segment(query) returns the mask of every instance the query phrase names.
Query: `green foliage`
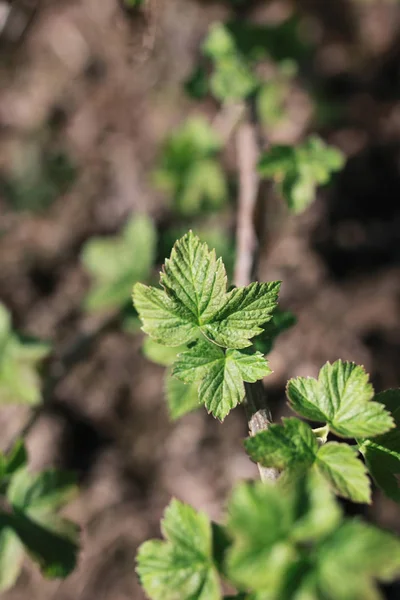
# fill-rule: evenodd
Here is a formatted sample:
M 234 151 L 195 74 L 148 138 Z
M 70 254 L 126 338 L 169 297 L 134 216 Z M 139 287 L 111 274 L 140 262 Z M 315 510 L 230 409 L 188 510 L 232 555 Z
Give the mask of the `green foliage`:
M 137 570 L 145 590 L 151 600 L 210 600 L 220 600 L 221 596 L 217 572 L 212 553 L 213 549 L 212 530 L 211 525 L 206 515 L 197 512 L 191 507 L 173 499 L 166 511 L 161 526 L 166 542 L 154 540 L 146 542 L 141 546 L 137 558 Z
M 211 222 L 207 220 L 193 226 L 192 231 L 202 242 L 207 244 L 209 248 L 214 248 L 217 256 L 221 258 L 225 266 L 229 283 L 232 279 L 235 259 L 235 251 L 234 242 L 232 238 L 223 227 L 215 224 L 214 217 Z M 187 225 L 182 225 L 168 229 L 160 235 L 159 251 L 159 255 L 162 260 L 167 256 L 169 256 L 176 241 L 187 233 Z
M 121 234 L 111 237 L 92 238 L 85 245 L 81 257 L 83 264 L 92 277 L 92 286 L 85 300 L 85 309 L 89 311 L 96 311 L 106 309 L 121 309 L 126 303 L 131 291 L 132 283 L 149 277 L 154 260 L 156 241 L 156 232 L 152 222 L 146 215 L 132 216 L 125 226 Z
M 370 485 L 365 466 L 357 457 L 357 451 L 349 445 L 330 442 L 321 445 L 309 425 L 295 418 L 283 419 L 283 425 L 273 424 L 266 430 L 261 432 L 245 441 L 245 448 L 249 455 L 257 462 L 266 467 L 273 467 L 285 472 L 286 477 L 292 477 L 301 472 L 312 469 L 318 472 L 328 481 L 335 493 L 356 502 L 370 502 Z
M 281 145 L 272 146 L 270 150 L 264 153 L 260 160 L 258 170 L 263 177 L 271 178 L 275 181 L 282 196 L 286 201 L 291 211 L 299 214 L 315 200 L 317 185 L 324 185 L 328 183 L 332 173 L 341 169 L 344 164 L 344 157 L 340 151 L 324 143 L 322 139 L 315 135 L 310 137 L 302 144 L 296 147 Z
M 165 266 L 160 278 L 163 290 L 138 283 L 134 287 L 134 303 L 143 322 L 143 330 L 160 343 L 171 346 L 189 343 L 198 339 L 201 335 L 221 346 L 228 348 L 240 349 L 251 345 L 250 339 L 262 332 L 261 326 L 270 320 L 275 306 L 280 283 L 254 283 L 245 288 L 236 288 L 226 293 L 227 279 L 225 269 L 221 260 L 217 259 L 214 251 L 210 252 L 206 244 L 202 244 L 194 233 L 190 232 L 175 244 L 170 259 L 165 260 Z
M 374 391 L 368 376 L 363 367 L 339 360 L 332 364 L 328 363 L 320 370 L 318 380 L 300 377 L 289 381 L 287 388 L 287 393 L 291 407 L 300 415 L 311 420 L 327 423 L 331 431 L 342 437 L 360 437 L 375 436 L 385 433 L 395 426 L 393 418 L 382 403 L 373 401 Z
M 0 404 L 12 403 L 33 405 L 37 405 L 42 401 L 40 376 L 38 370 L 40 365 L 50 352 L 50 345 L 32 340 L 24 339 L 16 335 L 11 328 L 11 317 L 4 305 L 0 304 Z
M 165 390 L 169 413 L 169 415 L 172 420 L 176 420 L 186 414 L 195 410 L 201 406 L 198 391 L 198 386 L 196 382 L 186 384 L 180 380 L 172 376 L 169 370 L 166 372 L 165 385 Z
M 400 395 L 400 390 L 396 389 L 391 389 L 376 395 L 374 401 L 382 404 L 387 410 L 391 412 L 395 422 L 396 428 L 391 430 L 384 434 L 371 439 L 367 439 L 360 443 L 360 450 L 364 456 L 370 473 L 377 484 L 384 492 L 387 496 L 400 503 Z
M 138 283 L 134 286 L 133 298 L 135 306 L 143 323 L 143 330 L 150 335 L 157 344 L 168 346 L 179 346 L 195 342 L 194 346 L 179 355 L 174 364 L 173 375 L 186 384 L 199 384 L 199 396 L 209 412 L 221 420 L 245 397 L 244 382 L 255 382 L 271 372 L 261 353 L 242 352 L 238 350 L 251 346 L 251 338 L 262 332 L 261 326 L 270 320 L 276 304 L 279 282 L 265 283 L 255 283 L 245 288 L 236 288 L 227 293 L 227 279 L 223 262 L 196 236 L 190 232 L 176 243 L 160 277 L 163 290 Z M 173 417 L 197 406 L 197 386 L 187 390 L 180 410 L 177 406 L 179 387 L 167 383 L 170 411 Z M 160 363 L 160 346 L 150 345 L 150 351 Z M 161 360 L 170 363 L 172 356 L 168 350 Z
M 226 178 L 218 158 L 222 145 L 217 135 L 205 119 L 199 116 L 188 119 L 179 130 L 172 134 L 165 143 L 159 166 L 154 174 L 154 181 L 158 188 L 166 193 L 171 197 L 174 209 L 179 213 L 186 216 L 198 215 L 206 210 L 215 210 L 221 208 L 226 202 L 228 195 Z
M 203 49 L 204 55 L 212 60 L 213 64 L 213 71 L 210 78 L 210 89 L 215 98 L 223 102 L 243 100 L 252 94 L 258 86 L 258 80 L 245 60 L 238 51 L 233 37 L 227 28 L 223 24 L 217 23 L 211 27 L 208 35 L 203 45 Z
M 174 500 L 167 510 L 162 529 L 167 542 L 155 541 L 146 542 L 139 551 L 137 569 L 146 593 L 153 600 L 162 598 L 200 600 L 207 598 L 222 599 L 216 572 L 236 587 L 238 595 L 231 598 L 253 600 L 357 600 L 382 598 L 376 586 L 376 581 L 390 581 L 400 573 L 400 541 L 394 536 L 357 520 L 345 519 L 328 486 L 316 471 L 305 477 L 295 477 L 290 480 L 281 480 L 276 485 L 261 483 L 241 484 L 236 487 L 228 504 L 227 527 L 211 525 L 203 514 L 198 514 L 191 508 Z
M 201 401 L 205 404 L 207 411 L 222 421 L 235 406 L 242 401 L 245 395 L 244 381 L 253 383 L 267 375 L 271 372 L 264 358 L 261 353 L 250 354 L 236 350 L 229 349 L 225 352 L 217 346 L 207 341 L 199 341 L 189 350 L 179 355 L 174 365 L 173 375 L 180 379 L 185 383 L 195 383 L 200 382 L 199 393 Z
M 261 84 L 257 94 L 256 101 L 257 114 L 260 121 L 265 127 L 270 128 L 282 121 L 285 116 L 285 102 L 290 92 L 290 83 L 297 70 L 296 62 L 287 59 L 277 66 L 276 73 L 268 78 L 267 82 Z
M 21 570 L 25 552 L 38 564 L 44 576 L 51 578 L 65 577 L 75 568 L 78 550 L 79 527 L 58 515 L 58 511 L 75 496 L 77 489 L 72 474 L 53 470 L 49 470 L 38 473 L 30 473 L 26 467 L 27 457 L 25 448 L 22 442 L 18 442 L 7 457 L 0 454 L 0 591 L 4 591 L 14 584 Z

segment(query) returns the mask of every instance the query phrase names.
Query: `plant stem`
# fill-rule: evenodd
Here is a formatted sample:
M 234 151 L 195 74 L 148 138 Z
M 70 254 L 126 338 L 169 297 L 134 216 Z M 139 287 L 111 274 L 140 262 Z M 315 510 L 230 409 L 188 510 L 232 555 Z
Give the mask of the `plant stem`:
M 254 216 L 257 202 L 259 187 L 259 180 L 256 169 L 258 157 L 258 148 L 255 127 L 246 121 L 239 126 L 236 137 L 237 147 L 237 156 L 239 176 L 239 189 L 238 208 L 236 258 L 234 281 L 237 286 L 245 286 L 251 283 L 258 250 L 258 242 L 254 224 Z M 272 420 L 265 390 L 261 381 L 254 383 L 245 383 L 246 394 L 244 403 L 250 435 L 254 435 L 263 430 L 267 430 Z M 260 475 L 262 481 L 275 481 L 279 476 L 279 471 L 272 468 L 266 468 L 258 464 Z

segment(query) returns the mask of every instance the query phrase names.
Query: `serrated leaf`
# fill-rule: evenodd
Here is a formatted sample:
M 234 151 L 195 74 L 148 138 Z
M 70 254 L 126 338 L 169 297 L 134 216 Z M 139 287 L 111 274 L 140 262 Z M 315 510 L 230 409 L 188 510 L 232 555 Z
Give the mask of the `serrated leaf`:
M 375 482 L 383 491 L 388 497 L 395 501 L 400 502 L 400 390 L 396 389 L 390 389 L 375 396 L 374 401 L 381 403 L 393 416 L 395 423 L 395 428 L 380 436 L 365 440 L 360 443 L 360 450 L 363 454 L 369 471 Z
M 246 439 L 244 443 L 246 450 L 253 460 L 266 467 L 271 467 L 287 471 L 287 477 L 293 477 L 295 473 L 312 469 L 318 471 L 330 485 L 334 492 L 339 495 L 357 502 L 370 502 L 370 485 L 364 464 L 358 459 L 356 450 L 348 445 L 334 442 L 320 445 L 312 429 L 305 423 L 295 418 L 283 419 L 283 425 L 273 424 L 266 430 Z
M 374 391 L 362 366 L 339 360 L 332 364 L 327 363 L 320 371 L 318 380 L 301 377 L 288 381 L 287 393 L 291 407 L 298 413 L 308 419 L 327 423 L 332 431 L 343 437 L 362 437 L 379 435 L 386 432 L 394 426 L 393 420 L 382 404 L 372 401 Z
M 337 494 L 354 502 L 367 503 L 371 503 L 371 497 L 370 482 L 367 476 L 365 466 L 362 461 L 357 458 L 357 451 L 352 447 L 346 444 L 334 442 L 330 442 L 320 447 L 317 454 L 315 466 L 330 483 L 332 487 Z
M 328 183 L 332 174 L 342 168 L 344 164 L 343 154 L 335 148 L 329 146 L 320 138 L 314 135 L 309 137 L 303 144 L 295 147 L 283 145 L 272 146 L 260 159 L 258 170 L 262 176 L 272 178 L 278 186 L 281 193 L 287 202 L 290 209 L 295 213 L 301 213 L 315 198 L 317 186 Z
M 165 382 L 165 390 L 170 417 L 172 420 L 176 420 L 184 415 L 197 409 L 201 406 L 198 391 L 198 385 L 195 383 L 186 384 L 172 376 L 167 370 Z
M 145 215 L 131 217 L 120 234 L 110 237 L 91 238 L 86 244 L 82 252 L 81 257 L 83 264 L 92 277 L 93 281 L 92 287 L 85 300 L 85 308 L 90 311 L 123 307 L 128 302 L 133 282 L 148 278 L 155 257 L 156 231 L 150 218 Z
M 220 348 L 205 341 L 199 341 L 194 347 L 179 355 L 173 369 L 173 375 L 186 383 L 200 382 L 199 389 L 199 397 L 209 412 L 222 421 L 235 406 L 242 401 L 245 395 L 244 381 L 251 383 L 263 378 L 271 372 L 264 358 L 260 353 L 250 354 L 229 349 L 225 352 Z
M 145 542 L 140 548 L 137 557 L 137 571 L 144 589 L 151 600 L 221 600 L 221 595 L 216 567 L 213 562 L 212 551 L 212 534 L 211 525 L 208 519 L 204 514 L 196 512 L 193 508 L 174 499 L 166 510 L 162 525 L 162 532 L 166 541 L 153 540 Z
M 16 335 L 11 329 L 11 318 L 5 307 L 0 304 L 1 312 L 3 316 L 3 337 L 0 336 L 0 404 L 12 403 L 34 405 L 38 404 L 42 401 L 41 390 L 41 381 L 38 369 L 41 362 L 50 354 L 51 347 L 47 344 L 30 339 L 25 339 Z
M 224 266 L 221 260 L 216 258 L 214 251 L 210 252 L 206 244 L 202 243 L 191 231 L 176 243 L 161 275 L 161 280 L 164 290 L 138 284 L 134 286 L 133 298 L 135 306 L 143 322 L 143 330 L 160 343 L 170 346 L 175 346 L 192 342 L 202 335 L 219 345 L 236 349 L 244 348 L 251 345 L 250 339 L 262 331 L 261 326 L 269 320 L 275 308 L 280 282 L 255 283 L 245 288 L 237 288 L 226 294 L 227 279 Z
M 375 580 L 384 581 L 389 581 L 400 573 L 400 540 L 389 533 L 378 529 L 370 525 L 354 519 L 346 522 L 321 545 L 318 552 L 318 588 L 323 590 L 329 600 L 342 600 L 371 598 L 378 599 L 383 598 L 376 587 Z
M 261 326 L 269 321 L 277 304 L 277 299 L 280 286 L 280 282 L 271 282 L 269 283 L 253 283 L 243 288 L 236 288 L 227 294 L 222 305 L 209 322 L 205 324 L 203 328 L 205 335 L 219 345 L 239 349 L 252 345 L 248 340 L 262 332 Z
M 291 469 L 307 469 L 311 467 L 315 461 L 319 446 L 315 435 L 309 425 L 296 418 L 282 418 L 282 425 L 276 424 L 271 424 L 268 429 L 248 438 L 244 441 L 244 445 L 247 452 L 254 461 L 268 467 L 273 467 L 280 470 Z

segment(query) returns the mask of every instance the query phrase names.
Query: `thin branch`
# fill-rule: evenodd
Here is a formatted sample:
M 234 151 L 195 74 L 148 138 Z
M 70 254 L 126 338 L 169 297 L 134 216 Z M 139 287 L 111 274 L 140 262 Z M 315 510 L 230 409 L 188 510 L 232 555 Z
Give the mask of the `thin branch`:
M 239 175 L 239 187 L 236 256 L 236 260 L 234 276 L 234 281 L 237 286 L 246 286 L 252 282 L 258 250 L 258 242 L 254 222 L 255 213 L 259 190 L 259 179 L 256 168 L 258 157 L 258 149 L 256 133 L 254 126 L 248 122 L 243 122 L 238 129 L 236 137 L 237 147 L 237 159 Z M 261 381 L 251 384 L 245 383 L 246 394 L 244 403 L 250 435 L 254 435 L 259 432 L 268 428 L 272 420 L 265 390 Z M 264 467 L 258 464 L 261 481 L 275 481 L 279 475 L 279 470 Z

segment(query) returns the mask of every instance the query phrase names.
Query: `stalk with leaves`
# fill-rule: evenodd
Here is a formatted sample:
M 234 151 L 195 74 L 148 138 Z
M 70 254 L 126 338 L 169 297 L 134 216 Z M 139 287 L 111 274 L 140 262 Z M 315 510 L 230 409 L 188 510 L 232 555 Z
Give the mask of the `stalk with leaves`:
M 400 542 L 397 537 L 362 521 L 345 517 L 336 496 L 358 503 L 371 503 L 371 485 L 368 472 L 389 497 L 400 500 L 395 484 L 400 458 L 400 434 L 399 427 L 400 389 L 376 394 L 363 367 L 339 360 L 322 368 L 318 379 L 300 378 L 290 380 L 287 387 L 289 405 L 298 415 L 318 424 L 314 429 L 306 422 L 293 415 L 244 440 L 244 448 L 254 461 L 281 474 L 277 482 L 242 483 L 233 490 L 224 524 L 211 523 L 205 515 L 174 499 L 166 510 L 162 528 L 165 541 L 147 541 L 139 549 L 137 569 L 146 593 L 153 600 L 221 600 L 221 579 L 229 582 L 237 591 L 235 598 L 250 600 L 358 600 L 380 597 L 377 581 L 389 581 L 400 573 Z M 157 348 L 166 347 L 172 366 L 170 376 L 191 389 L 192 402 L 188 404 L 183 392 L 180 415 L 201 404 L 221 422 L 246 396 L 246 385 L 260 381 L 270 373 L 268 362 L 257 348 L 260 339 L 266 336 L 277 305 L 280 282 L 254 283 L 227 291 L 226 273 L 222 261 L 191 231 L 177 241 L 160 275 L 161 288 L 135 283 L 133 299 L 145 331 Z M 329 440 L 332 433 L 341 441 Z

